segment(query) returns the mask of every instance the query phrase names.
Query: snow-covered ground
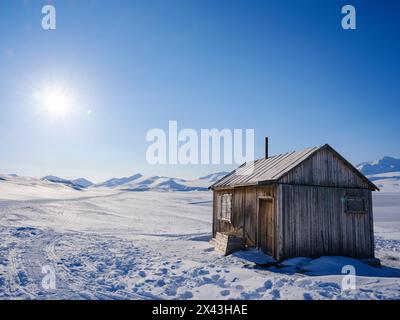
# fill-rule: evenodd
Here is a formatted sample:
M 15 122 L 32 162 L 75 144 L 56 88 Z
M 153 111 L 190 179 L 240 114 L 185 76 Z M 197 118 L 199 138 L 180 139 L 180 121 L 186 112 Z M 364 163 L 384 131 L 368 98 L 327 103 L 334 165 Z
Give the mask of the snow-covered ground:
M 400 192 L 400 172 L 389 172 L 387 173 L 383 173 L 371 175 L 367 176 L 371 181 L 381 189 L 381 191 L 386 193 L 389 192 Z
M 379 193 L 375 195 L 375 224 L 377 255 L 384 265 L 383 269 L 373 268 L 355 260 L 341 257 L 323 257 L 315 260 L 300 258 L 287 260 L 280 267 L 262 268 L 255 264 L 268 261 L 268 257 L 255 250 L 244 251 L 225 257 L 215 252 L 209 242 L 211 226 L 211 193 L 202 191 L 184 192 L 122 192 L 118 190 L 98 188 L 79 191 L 63 185 L 32 179 L 6 176 L 6 181 L 0 180 L 0 293 L 0 299 L 207 299 L 400 299 L 400 193 Z M 343 278 L 341 271 L 343 265 L 353 265 L 357 271 L 356 292 L 342 292 L 341 285 Z M 56 272 L 56 290 L 42 289 L 43 266 L 51 266 Z

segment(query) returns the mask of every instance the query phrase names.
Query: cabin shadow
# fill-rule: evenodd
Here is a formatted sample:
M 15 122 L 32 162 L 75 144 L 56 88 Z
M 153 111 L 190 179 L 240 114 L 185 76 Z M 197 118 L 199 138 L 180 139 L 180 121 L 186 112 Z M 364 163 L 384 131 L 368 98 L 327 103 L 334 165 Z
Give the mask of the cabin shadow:
M 259 250 L 252 249 L 234 252 L 231 256 L 241 259 L 244 263 L 244 267 L 249 269 L 262 270 L 275 273 L 290 275 L 296 274 L 301 274 L 309 276 L 335 276 L 333 275 L 343 276 L 348 275 L 349 268 L 354 268 L 355 276 L 368 277 L 382 277 L 387 278 L 396 277 L 400 277 L 400 268 L 391 267 L 383 265 L 382 267 L 374 267 L 367 264 L 360 260 L 341 256 L 324 256 L 317 258 L 298 257 L 287 259 L 283 261 L 277 261 L 272 257 L 265 254 Z

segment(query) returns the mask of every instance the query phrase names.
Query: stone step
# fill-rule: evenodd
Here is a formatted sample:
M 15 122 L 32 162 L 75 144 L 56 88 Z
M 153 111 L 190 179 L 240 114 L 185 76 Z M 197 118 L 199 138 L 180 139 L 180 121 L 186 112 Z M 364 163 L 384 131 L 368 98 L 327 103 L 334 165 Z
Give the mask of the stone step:
M 228 255 L 236 251 L 243 250 L 244 248 L 244 239 L 241 237 L 233 234 L 217 232 L 216 237 L 211 240 L 211 243 L 215 246 L 215 250 L 220 252 L 224 254 L 224 255 Z

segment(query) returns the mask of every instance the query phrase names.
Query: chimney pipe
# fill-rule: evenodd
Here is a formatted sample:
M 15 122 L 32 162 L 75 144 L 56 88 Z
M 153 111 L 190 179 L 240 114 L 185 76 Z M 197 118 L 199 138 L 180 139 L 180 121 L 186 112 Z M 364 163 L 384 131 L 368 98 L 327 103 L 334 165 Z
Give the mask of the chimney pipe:
M 268 137 L 265 137 L 265 159 L 268 159 L 269 158 L 268 145 L 269 141 Z

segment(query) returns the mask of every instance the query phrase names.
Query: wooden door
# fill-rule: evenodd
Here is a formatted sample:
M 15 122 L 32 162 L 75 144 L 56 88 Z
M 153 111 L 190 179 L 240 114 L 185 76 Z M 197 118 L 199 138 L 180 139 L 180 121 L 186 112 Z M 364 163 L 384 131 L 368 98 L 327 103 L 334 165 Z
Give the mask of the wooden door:
M 275 252 L 274 247 L 275 249 L 275 227 L 274 210 L 274 206 L 273 199 L 259 199 L 258 224 L 258 234 L 257 238 L 258 242 L 258 247 L 264 252 L 269 255 L 274 256 Z

